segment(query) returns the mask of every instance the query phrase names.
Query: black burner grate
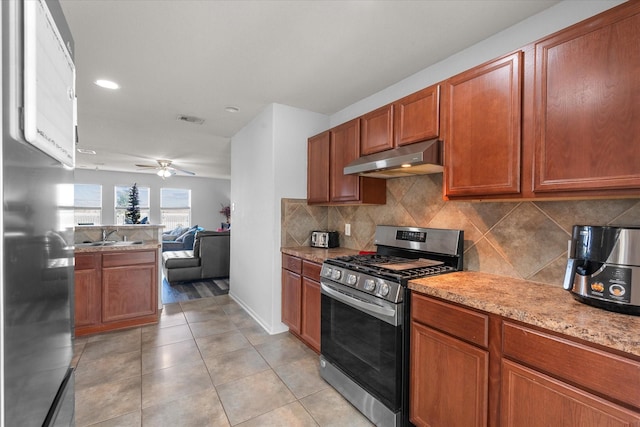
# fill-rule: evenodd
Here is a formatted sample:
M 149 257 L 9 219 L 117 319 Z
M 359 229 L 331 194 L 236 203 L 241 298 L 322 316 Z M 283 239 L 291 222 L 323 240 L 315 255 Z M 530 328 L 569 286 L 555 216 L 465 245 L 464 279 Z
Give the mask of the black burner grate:
M 362 255 L 344 256 L 328 260 L 327 262 L 347 269 L 364 273 L 378 277 L 387 278 L 399 282 L 427 276 L 434 275 L 457 270 L 452 266 L 442 265 L 408 268 L 387 268 L 382 265 L 389 266 L 415 263 L 415 259 L 387 255 L 375 254 L 364 254 Z

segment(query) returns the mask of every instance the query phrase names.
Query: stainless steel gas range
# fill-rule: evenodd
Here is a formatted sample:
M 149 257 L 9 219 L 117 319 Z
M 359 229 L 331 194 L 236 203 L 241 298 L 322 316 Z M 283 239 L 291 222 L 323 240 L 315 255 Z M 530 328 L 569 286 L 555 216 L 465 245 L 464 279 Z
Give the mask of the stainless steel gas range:
M 320 364 L 322 377 L 328 382 L 377 426 L 409 426 L 408 414 L 409 372 L 409 299 L 408 280 L 462 270 L 463 260 L 463 230 L 389 226 L 377 226 L 375 237 L 377 252 L 329 259 L 324 262 L 321 272 L 321 349 Z

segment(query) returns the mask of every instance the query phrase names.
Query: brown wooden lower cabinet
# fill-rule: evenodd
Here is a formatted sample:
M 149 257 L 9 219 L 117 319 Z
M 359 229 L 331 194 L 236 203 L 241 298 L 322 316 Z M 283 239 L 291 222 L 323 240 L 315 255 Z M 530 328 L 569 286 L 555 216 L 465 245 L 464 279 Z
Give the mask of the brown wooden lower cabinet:
M 152 284 L 150 278 L 154 277 L 155 265 L 142 265 L 138 266 L 132 266 L 103 269 L 103 287 L 102 318 L 103 322 L 110 322 L 151 315 L 155 314 L 157 310 L 157 299 L 156 292 L 152 292 L 151 288 Z
M 321 318 L 320 307 L 321 295 L 319 282 L 303 277 L 302 282 L 302 308 L 301 337 L 313 348 L 319 352 L 320 346 L 320 334 Z
M 567 427 L 640 427 L 640 358 L 604 349 L 564 335 L 523 324 L 491 314 L 413 292 L 411 303 L 410 419 L 416 426 Z
M 640 426 L 640 414 L 622 407 L 604 399 L 579 389 L 568 384 L 508 360 L 502 360 L 502 392 L 501 399 L 502 409 L 501 426 L 506 427 L 535 426 L 607 427 Z
M 412 322 L 412 333 L 411 340 L 412 346 L 410 367 L 413 380 L 410 385 L 410 420 L 417 426 L 468 426 L 483 427 L 487 425 L 488 373 L 488 352 L 462 341 L 436 331 L 417 322 Z
M 158 322 L 158 306 L 157 253 L 154 249 L 137 251 L 76 253 L 75 278 L 75 336 L 81 336 L 101 332 Z
M 451 305 L 414 293 L 412 297 L 412 308 L 410 366 L 410 421 L 418 427 L 455 426 L 483 427 L 487 425 L 489 352 L 480 345 L 474 345 L 470 342 L 487 343 L 486 330 L 487 316 L 479 316 L 476 312 Z
M 284 269 L 282 271 L 282 312 L 281 319 L 289 328 L 291 332 L 298 334 L 300 333 L 301 318 L 301 296 L 302 292 L 301 287 L 301 278 L 300 274 Z
M 101 259 L 99 253 L 82 253 L 75 256 L 75 320 L 76 335 L 79 328 L 88 327 L 99 324 L 101 320 Z
M 320 291 L 320 274 L 321 264 L 308 261 L 290 255 L 282 254 L 282 296 L 281 321 L 288 326 L 290 331 L 316 352 L 320 352 L 320 304 L 321 300 Z

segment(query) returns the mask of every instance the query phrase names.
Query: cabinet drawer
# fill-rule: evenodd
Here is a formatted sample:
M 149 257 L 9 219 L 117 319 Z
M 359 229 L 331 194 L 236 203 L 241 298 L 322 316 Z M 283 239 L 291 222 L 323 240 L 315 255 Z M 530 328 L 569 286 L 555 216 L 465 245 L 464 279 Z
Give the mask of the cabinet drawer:
M 319 282 L 320 280 L 321 265 L 313 262 L 304 260 L 302 263 L 302 275 L 315 281 Z
M 99 256 L 96 256 L 96 254 L 75 254 L 75 270 L 87 270 L 100 268 L 99 261 Z
M 416 321 L 482 347 L 488 347 L 488 316 L 477 312 L 435 300 L 413 292 L 412 295 L 412 307 L 411 305 L 412 318 Z
M 102 259 L 103 268 L 110 267 L 116 267 L 141 264 L 156 263 L 156 251 L 122 251 L 124 252 L 104 253 L 103 252 Z
M 535 368 L 607 396 L 640 408 L 640 394 L 637 387 L 640 382 L 640 362 L 635 361 L 562 338 L 558 337 L 504 321 L 503 328 L 503 354 Z
M 302 259 L 286 254 L 282 254 L 282 268 L 283 268 L 296 273 L 301 274 L 302 270 Z

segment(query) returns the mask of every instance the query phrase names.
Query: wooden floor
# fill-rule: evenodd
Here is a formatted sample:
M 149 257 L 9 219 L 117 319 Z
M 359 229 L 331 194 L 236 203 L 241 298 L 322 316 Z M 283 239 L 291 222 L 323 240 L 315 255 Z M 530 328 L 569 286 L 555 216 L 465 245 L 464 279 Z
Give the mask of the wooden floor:
M 186 282 L 177 282 L 173 284 L 169 284 L 166 279 L 163 279 L 162 294 L 162 303 L 166 304 L 208 297 L 228 294 L 229 290 L 229 278 L 218 278 L 214 279 Z

